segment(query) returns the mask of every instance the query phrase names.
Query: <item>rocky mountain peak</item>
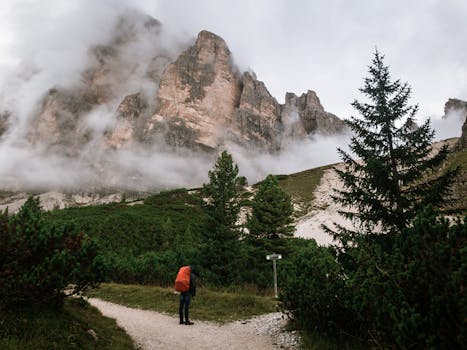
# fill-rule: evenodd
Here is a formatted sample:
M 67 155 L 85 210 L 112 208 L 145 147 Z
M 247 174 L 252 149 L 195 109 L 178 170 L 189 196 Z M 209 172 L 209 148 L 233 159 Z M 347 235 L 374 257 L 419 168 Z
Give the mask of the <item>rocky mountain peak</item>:
M 242 77 L 242 95 L 241 93 L 239 108 L 243 109 L 270 119 L 277 119 L 277 117 L 280 113 L 280 105 L 270 93 L 263 82 L 256 79 L 256 76 L 248 72 L 245 72 Z
M 306 109 L 310 109 L 324 111 L 324 108 L 321 104 L 320 100 L 317 95 L 313 90 L 309 90 L 305 93 L 303 93 L 299 98 L 295 93 L 287 92 L 286 94 L 285 101 L 285 105 L 299 105 L 302 110 Z
M 444 110 L 445 115 L 447 115 L 450 111 L 454 110 L 458 110 L 465 111 L 467 114 L 467 102 L 459 99 L 451 98 L 445 103 Z
M 138 118 L 148 106 L 147 102 L 141 93 L 137 93 L 126 96 L 120 104 L 117 110 L 117 115 L 122 118 L 127 119 L 133 120 Z
M 157 96 L 157 107 L 155 113 L 148 123 L 146 130 L 164 130 L 166 143 L 175 146 L 193 147 L 197 145 L 203 147 L 214 148 L 223 143 L 224 130 L 232 121 L 234 110 L 240 98 L 240 83 L 237 70 L 232 64 L 230 51 L 223 39 L 216 35 L 207 31 L 200 32 L 194 45 L 182 52 L 176 60 L 167 67 L 161 79 Z
M 290 136 L 303 137 L 309 134 L 317 134 L 330 135 L 340 133 L 345 131 L 345 125 L 343 121 L 334 115 L 325 111 L 318 97 L 314 91 L 309 90 L 299 97 L 293 93 L 286 93 L 285 103 L 282 107 L 282 119 L 286 127 L 286 132 Z
M 106 44 L 93 47 L 90 51 L 91 65 L 83 74 L 81 88 L 74 91 L 63 91 L 59 89 L 45 98 L 32 131 L 33 139 L 49 140 L 53 144 L 70 146 L 85 143 L 90 134 L 86 122 L 86 114 L 98 107 L 113 105 L 115 121 L 111 125 L 113 129 L 105 131 L 105 146 L 116 149 L 130 142 L 159 142 L 162 138 L 169 146 L 213 150 L 232 143 L 265 151 L 277 151 L 282 147 L 284 138 L 296 137 L 301 138 L 313 133 L 332 134 L 343 130 L 343 123 L 335 116 L 325 111 L 316 93 L 310 89 L 299 97 L 292 93 L 287 93 L 285 105 L 279 104 L 253 72 L 242 72 L 234 65 L 231 53 L 226 43 L 220 36 L 205 30 L 200 32 L 193 44 L 180 53 L 176 59 L 163 50 L 142 50 L 151 54 L 135 61 L 131 50 L 151 45 L 157 39 L 161 30 L 159 21 L 133 14 L 128 18 L 124 18 L 117 24 L 114 37 Z M 75 130 L 76 135 L 70 138 L 70 130 Z
M 306 94 L 303 94 L 300 98 L 300 100 L 305 100 L 305 105 L 309 108 L 324 111 L 324 109 L 322 105 L 321 104 L 320 100 L 314 90 L 308 90 Z
M 280 149 L 281 139 L 281 123 L 280 116 L 281 106 L 269 92 L 263 82 L 256 79 L 255 75 L 246 71 L 242 76 L 241 84 L 242 88 L 238 106 L 235 110 L 235 120 L 233 134 L 236 134 L 238 139 L 243 139 L 248 146 L 253 146 L 256 148 L 274 151 Z
M 225 41 L 219 36 L 209 31 L 203 30 L 198 34 L 197 39 L 193 48 L 197 55 L 200 63 L 205 64 L 212 64 L 218 61 L 229 64 L 231 57 L 231 53 Z
M 463 148 L 467 148 L 467 102 L 459 99 L 451 98 L 445 103 L 444 110 L 444 114 L 445 112 L 444 118 L 446 118 L 449 113 L 459 113 L 459 117 L 465 120 L 462 127 L 462 133 L 459 139 L 458 144 L 458 148 L 462 149 Z
M 341 120 L 324 110 L 316 93 L 310 90 L 300 96 L 290 93 L 286 94 L 286 102 L 283 106 L 272 96 L 263 82 L 257 78 L 254 72 L 241 72 L 234 62 L 228 45 L 221 37 L 204 29 L 189 43 L 175 42 L 168 47 L 161 24 L 155 19 L 131 13 L 117 23 L 112 36 L 109 40 L 89 48 L 89 62 L 76 83 L 66 87 L 52 86 L 37 104 L 37 109 L 32 115 L 25 134 L 28 142 L 42 152 L 63 155 L 70 158 L 79 157 L 97 169 L 104 168 L 99 163 L 103 159 L 110 159 L 116 154 L 110 153 L 127 145 L 126 150 L 139 149 L 156 149 L 187 148 L 191 151 L 216 151 L 220 148 L 225 149 L 241 148 L 264 152 L 276 152 L 284 146 L 284 139 L 295 140 L 316 132 L 329 134 L 340 131 Z M 0 135 L 8 135 L 7 129 L 14 118 L 6 114 L 0 114 Z M 90 147 L 94 152 L 88 155 Z

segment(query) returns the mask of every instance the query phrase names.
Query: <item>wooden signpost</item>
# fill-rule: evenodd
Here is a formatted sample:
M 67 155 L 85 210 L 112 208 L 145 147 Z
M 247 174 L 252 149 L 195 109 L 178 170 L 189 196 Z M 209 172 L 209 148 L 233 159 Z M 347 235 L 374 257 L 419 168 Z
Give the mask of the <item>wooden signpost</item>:
M 275 298 L 278 298 L 277 278 L 276 265 L 276 260 L 282 259 L 282 255 L 280 254 L 274 254 L 276 253 L 268 255 L 266 257 L 267 260 L 272 260 L 273 264 L 274 283 L 274 286 Z

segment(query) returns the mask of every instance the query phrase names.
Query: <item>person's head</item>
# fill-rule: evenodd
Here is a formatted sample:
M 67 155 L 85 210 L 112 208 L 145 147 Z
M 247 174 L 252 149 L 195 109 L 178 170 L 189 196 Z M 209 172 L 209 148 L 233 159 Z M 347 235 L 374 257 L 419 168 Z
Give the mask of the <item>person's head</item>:
M 192 264 L 188 265 L 190 266 L 191 273 L 192 273 L 198 276 L 198 270 L 196 266 L 197 265 Z

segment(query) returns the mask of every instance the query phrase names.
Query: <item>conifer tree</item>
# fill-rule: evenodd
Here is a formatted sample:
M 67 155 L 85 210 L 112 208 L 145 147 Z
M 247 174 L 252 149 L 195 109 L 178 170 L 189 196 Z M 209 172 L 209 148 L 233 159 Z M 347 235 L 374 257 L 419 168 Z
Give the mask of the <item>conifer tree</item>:
M 207 230 L 203 233 L 202 258 L 204 268 L 211 272 L 211 280 L 218 283 L 227 284 L 234 282 L 238 271 L 238 262 L 240 247 L 239 239 L 240 235 L 237 223 L 240 207 L 240 200 L 239 191 L 244 182 L 244 178 L 238 176 L 239 170 L 237 165 L 233 163 L 232 156 L 224 150 L 216 162 L 213 170 L 208 173 L 209 179 L 209 183 L 204 185 L 203 190 L 207 198 L 206 210 L 208 215 L 208 219 Z
M 276 177 L 272 175 L 268 175 L 264 181 L 260 184 L 257 192 L 252 202 L 252 212 L 247 224 L 250 235 L 256 238 L 275 239 L 293 236 L 294 230 L 293 220 L 292 216 L 293 212 L 293 207 L 290 195 L 280 188 Z
M 365 78 L 364 85 L 360 90 L 366 98 L 365 103 L 355 100 L 352 105 L 360 115 L 360 118 L 352 117 L 346 122 L 353 132 L 350 147 L 352 154 L 347 153 L 341 149 L 338 150 L 345 164 L 345 170 L 337 170 L 338 175 L 345 185 L 345 189 L 337 193 L 334 199 L 347 207 L 340 213 L 353 221 L 359 232 L 370 234 L 376 231 L 389 232 L 398 232 L 409 224 L 420 208 L 428 204 L 441 205 L 456 173 L 456 170 L 439 175 L 434 171 L 446 158 L 448 151 L 446 145 L 433 156 L 431 144 L 434 135 L 429 119 L 420 126 L 416 125 L 414 121 L 418 106 L 409 104 L 411 89 L 407 83 L 402 84 L 399 80 L 391 81 L 389 67 L 384 65 L 384 56 L 376 51 L 369 70 L 369 77 Z M 344 244 L 352 241 L 356 233 L 337 225 L 337 232 L 329 231 Z

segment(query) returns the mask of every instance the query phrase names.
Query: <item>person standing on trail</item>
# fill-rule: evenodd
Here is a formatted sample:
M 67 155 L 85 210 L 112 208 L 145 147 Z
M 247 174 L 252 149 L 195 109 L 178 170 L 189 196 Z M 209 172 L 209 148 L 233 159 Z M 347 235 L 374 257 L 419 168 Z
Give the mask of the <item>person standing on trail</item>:
M 180 303 L 179 308 L 180 324 L 193 325 L 194 323 L 189 320 L 189 309 L 191 298 L 196 296 L 196 276 L 191 266 L 185 266 L 180 268 L 175 283 L 175 289 L 180 292 Z

